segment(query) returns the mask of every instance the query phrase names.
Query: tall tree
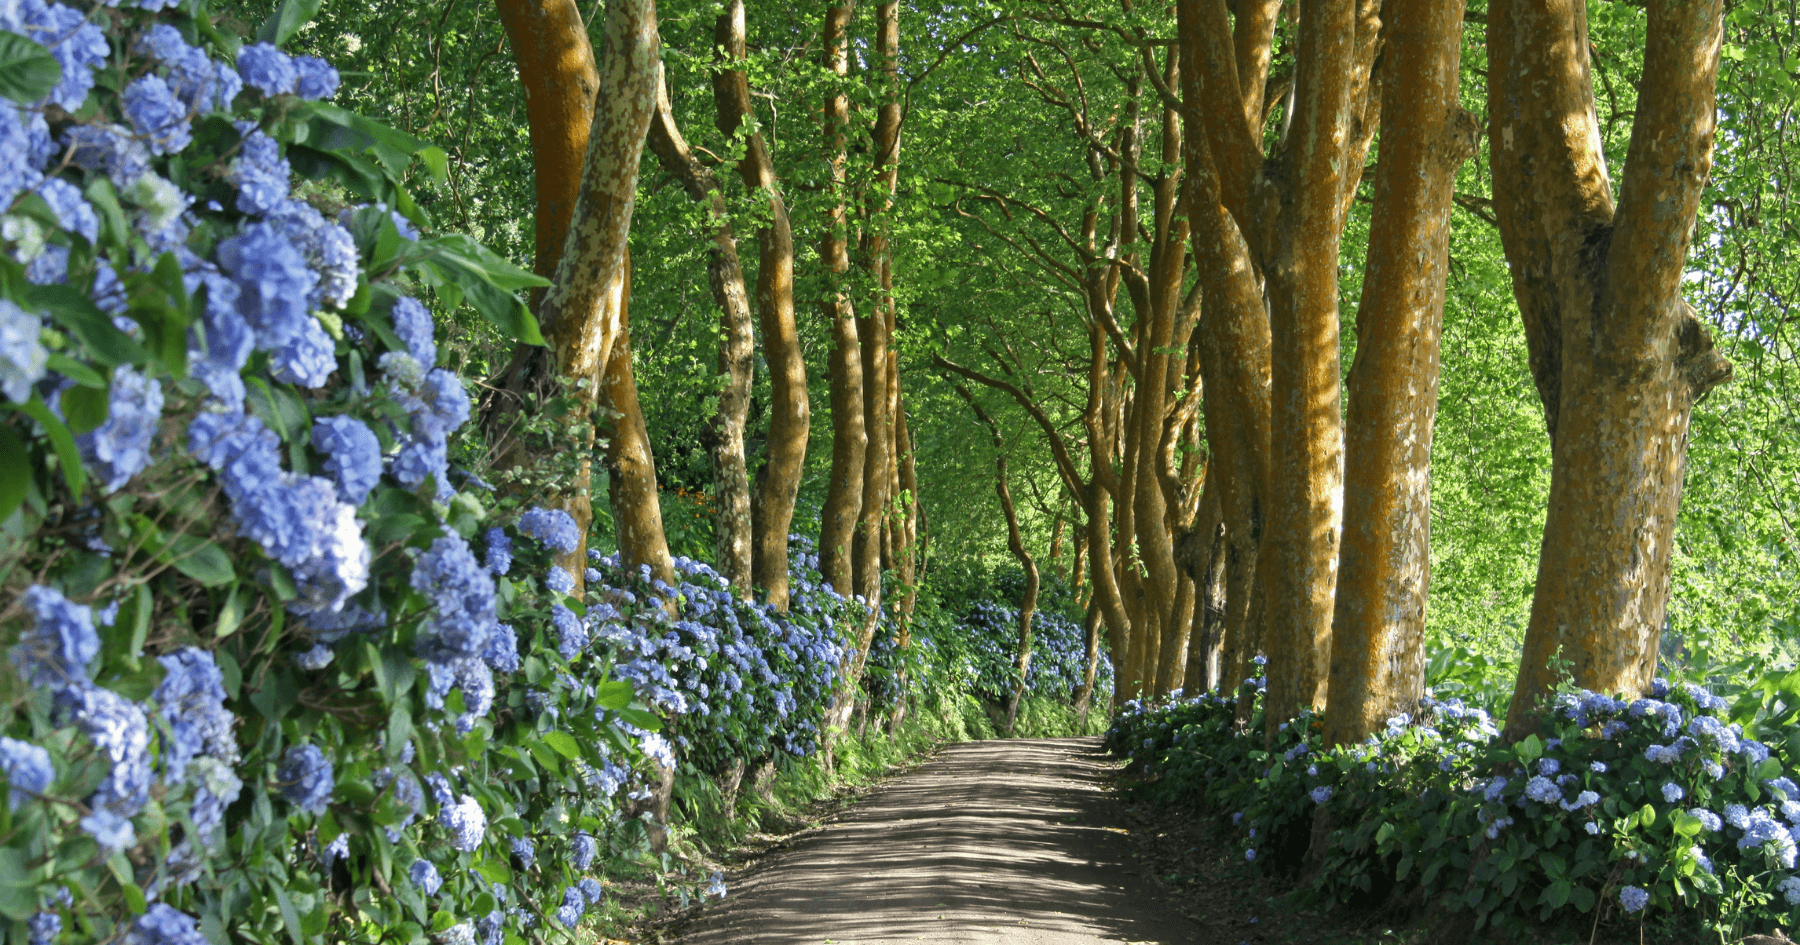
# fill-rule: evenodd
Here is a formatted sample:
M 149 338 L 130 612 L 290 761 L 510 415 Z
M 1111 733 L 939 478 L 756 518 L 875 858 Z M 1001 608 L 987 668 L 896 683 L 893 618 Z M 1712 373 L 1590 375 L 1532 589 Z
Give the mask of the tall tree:
M 754 332 L 741 261 L 723 193 L 714 175 L 695 155 L 677 125 L 664 78 L 658 77 L 658 108 L 650 128 L 649 145 L 664 168 L 683 185 L 689 196 L 705 205 L 713 236 L 707 266 L 714 303 L 721 309 L 718 366 L 724 382 L 717 409 L 707 428 L 716 496 L 715 533 L 716 569 L 730 581 L 738 595 L 752 595 L 752 540 L 751 501 L 745 453 L 745 429 L 748 417 L 754 364 Z
M 1344 530 L 1334 614 L 1325 738 L 1332 743 L 1356 743 L 1380 728 L 1388 717 L 1412 709 L 1424 689 L 1425 623 L 1430 556 L 1430 459 L 1438 394 L 1439 346 L 1448 264 L 1449 227 L 1457 169 L 1475 150 L 1477 124 L 1457 102 L 1463 4 L 1433 0 L 1387 0 L 1380 163 L 1376 172 L 1367 259 L 1357 324 L 1358 347 L 1348 380 Z
M 549 346 L 520 345 L 484 410 L 487 427 L 508 440 L 521 412 L 546 399 L 559 382 L 590 410 L 599 403 L 601 380 L 624 319 L 627 242 L 644 139 L 655 110 L 659 52 L 654 0 L 619 0 L 608 5 L 602 26 L 604 70 L 597 71 L 587 34 L 573 0 L 498 0 L 527 97 L 537 179 L 537 270 L 552 277 L 552 286 L 537 299 L 537 316 Z M 583 542 L 592 517 L 586 460 L 560 502 L 576 520 Z M 571 575 L 585 574 L 582 546 L 562 561 Z
M 821 59 L 829 80 L 833 82 L 821 118 L 829 170 L 827 210 L 818 253 L 827 283 L 821 303 L 822 313 L 831 327 L 829 378 L 833 444 L 827 495 L 822 513 L 819 546 L 820 568 L 823 578 L 841 593 L 853 592 L 853 541 L 862 506 L 868 433 L 865 424 L 863 365 L 855 309 L 849 288 L 850 244 L 847 181 L 849 106 L 850 23 L 855 0 L 838 0 L 827 8 L 822 26 Z
M 1602 691 L 1640 693 L 1654 672 L 1667 601 L 1673 527 L 1681 496 L 1692 405 L 1733 372 L 1681 294 L 1691 231 L 1712 158 L 1722 25 L 1720 0 L 1653 0 L 1648 5 L 1647 46 L 1622 186 L 1616 208 L 1596 117 L 1586 11 L 1583 3 L 1496 0 L 1489 19 L 1490 155 L 1494 170 L 1494 209 L 1525 328 L 1531 365 L 1552 443 L 1551 488 L 1535 593 L 1507 729 L 1515 734 L 1530 725 L 1529 714 L 1556 684 L 1558 662 L 1566 663 L 1578 685 Z
M 714 77 L 718 129 L 728 137 L 743 135 L 744 157 L 736 164 L 743 182 L 767 203 L 767 222 L 757 229 L 759 253 L 756 296 L 765 359 L 770 373 L 770 416 L 764 458 L 750 506 L 750 575 L 770 604 L 785 612 L 789 601 L 788 542 L 810 431 L 810 413 L 805 364 L 794 316 L 794 242 L 789 215 L 765 136 L 755 125 L 748 76 L 743 64 L 747 56 L 745 8 L 742 0 L 733 0 L 715 22 L 714 46 L 729 68 L 722 68 Z

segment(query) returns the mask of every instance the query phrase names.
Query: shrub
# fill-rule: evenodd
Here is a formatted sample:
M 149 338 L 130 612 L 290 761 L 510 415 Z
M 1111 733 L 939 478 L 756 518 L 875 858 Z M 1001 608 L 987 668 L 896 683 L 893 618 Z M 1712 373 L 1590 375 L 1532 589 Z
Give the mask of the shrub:
M 1194 804 L 1228 817 L 1240 832 L 1245 859 L 1291 876 L 1309 859 L 1307 889 L 1326 900 L 1374 905 L 1400 890 L 1414 903 L 1469 913 L 1477 927 L 1572 920 L 1647 918 L 1734 935 L 1793 924 L 1800 915 L 1800 878 L 1795 877 L 1800 804 L 1788 752 L 1800 698 L 1800 674 L 1771 674 L 1734 704 L 1696 684 L 1656 681 L 1650 697 L 1629 702 L 1579 690 L 1562 691 L 1533 736 L 1504 743 L 1486 713 L 1451 699 L 1426 698 L 1415 717 L 1403 713 L 1364 743 L 1324 749 L 1315 719 L 1303 713 L 1265 747 L 1257 719 L 1240 729 L 1236 702 L 1211 695 L 1155 708 L 1132 703 L 1115 721 L 1107 742 L 1151 777 L 1144 789 L 1163 801 Z

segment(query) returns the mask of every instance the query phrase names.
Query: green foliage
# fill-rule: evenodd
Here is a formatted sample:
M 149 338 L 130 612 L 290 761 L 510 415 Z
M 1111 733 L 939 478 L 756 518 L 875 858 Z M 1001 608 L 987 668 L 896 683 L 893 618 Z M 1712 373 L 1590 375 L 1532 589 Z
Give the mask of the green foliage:
M 1693 683 L 1657 683 L 1654 696 L 1629 704 L 1579 690 L 1564 690 L 1532 734 L 1515 743 L 1501 741 L 1486 714 L 1455 699 L 1424 699 L 1418 717 L 1398 716 L 1365 743 L 1326 749 L 1310 713 L 1293 720 L 1266 746 L 1258 735 L 1259 697 L 1247 731 L 1236 724 L 1237 704 L 1211 696 L 1155 708 L 1132 704 L 1114 722 L 1107 741 L 1146 778 L 1139 790 L 1162 803 L 1194 804 L 1232 819 L 1249 860 L 1281 875 L 1301 874 L 1302 895 L 1371 909 L 1399 901 L 1425 914 L 1467 912 L 1474 927 L 1493 926 L 1517 934 L 1526 926 L 1547 922 L 1556 928 L 1637 921 L 1639 911 L 1672 934 L 1715 933 L 1724 940 L 1793 923 L 1800 894 L 1791 826 L 1800 816 L 1800 791 L 1789 778 L 1800 755 L 1800 673 L 1772 672 L 1728 698 Z

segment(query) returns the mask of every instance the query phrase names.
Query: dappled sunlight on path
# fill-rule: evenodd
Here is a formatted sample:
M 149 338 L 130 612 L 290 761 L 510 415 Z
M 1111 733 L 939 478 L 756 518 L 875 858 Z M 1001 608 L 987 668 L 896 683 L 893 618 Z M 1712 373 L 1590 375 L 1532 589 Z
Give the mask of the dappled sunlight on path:
M 1133 942 L 1187 945 L 1198 930 L 1161 899 L 1155 885 L 1132 873 L 1126 836 L 1105 783 L 1107 761 L 1096 738 L 975 742 L 951 746 L 917 770 L 892 780 L 842 817 L 736 878 L 729 899 L 699 915 L 678 941 L 684 945 L 871 945 L 917 941 L 1038 945 Z

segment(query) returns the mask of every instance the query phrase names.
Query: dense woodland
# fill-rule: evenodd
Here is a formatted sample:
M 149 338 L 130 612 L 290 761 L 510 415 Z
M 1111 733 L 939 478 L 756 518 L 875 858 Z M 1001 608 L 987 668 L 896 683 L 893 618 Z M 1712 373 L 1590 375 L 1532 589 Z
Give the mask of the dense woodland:
M 903 433 L 923 517 L 924 560 L 1008 556 L 991 457 L 1006 455 L 1025 548 L 1094 590 L 1111 650 L 1130 659 L 1130 640 L 1163 665 L 1129 674 L 1157 692 L 1241 678 L 1243 654 L 1276 647 L 1274 624 L 1306 625 L 1306 703 L 1322 705 L 1333 619 L 1368 635 L 1391 606 L 1410 612 L 1408 634 L 1426 641 L 1404 673 L 1416 677 L 1425 652 L 1464 651 L 1434 671 L 1489 677 L 1516 665 L 1540 582 L 1540 550 L 1579 556 L 1583 523 L 1546 545 L 1563 334 L 1548 310 L 1522 318 L 1518 298 L 1555 308 L 1545 226 L 1607 227 L 1625 191 L 1650 47 L 1650 8 L 1599 2 L 1587 10 L 1559 8 L 1566 108 L 1587 115 L 1582 148 L 1507 166 L 1504 110 L 1491 83 L 1493 57 L 1551 47 L 1534 12 L 1515 28 L 1474 7 L 1422 38 L 1395 30 L 1415 17 L 1357 8 L 1346 21 L 1374 33 L 1342 53 L 1347 107 L 1339 219 L 1300 253 L 1324 292 L 1287 328 L 1267 282 L 1297 197 L 1248 206 L 1251 179 L 1286 183 L 1305 26 L 1288 10 L 1194 10 L 1185 35 L 1174 10 L 1057 5 L 833 8 L 842 25 L 814 10 L 663 6 L 656 13 L 668 109 L 652 119 L 630 230 L 635 374 L 659 486 L 702 501 L 665 498 L 665 529 L 686 550 L 742 555 L 708 514 L 745 517 L 731 431 L 742 411 L 749 479 L 780 457 L 796 368 L 767 319 L 784 308 L 782 216 L 792 244 L 792 308 L 810 419 L 798 507 L 853 558 L 854 474 L 851 376 L 892 354 L 899 412 L 864 420 Z M 1657 118 L 1696 135 L 1682 159 L 1697 217 L 1660 258 L 1697 320 L 1675 315 L 1698 409 L 1666 419 L 1663 474 L 1619 491 L 1623 520 L 1656 522 L 1629 606 L 1582 593 L 1565 618 L 1634 634 L 1633 657 L 1569 656 L 1583 684 L 1639 689 L 1660 656 L 1698 667 L 1783 659 L 1794 488 L 1781 430 L 1790 415 L 1784 272 L 1786 113 L 1785 10 L 1738 4 L 1724 11 L 1716 91 L 1701 43 L 1677 71 L 1717 104 Z M 481 4 L 453 4 L 428 16 L 326 7 L 298 43 L 368 70 L 346 81 L 345 97 L 452 151 L 449 183 L 422 188 L 421 205 L 549 274 L 521 207 L 535 205 L 530 160 L 544 161 L 507 23 Z M 1276 348 L 1246 357 L 1205 313 L 1227 309 L 1229 262 L 1194 255 L 1229 241 L 1190 218 L 1206 153 L 1248 260 Z M 1266 501 L 1275 535 L 1309 529 L 1324 542 L 1344 515 L 1343 583 L 1358 601 L 1340 616 L 1331 589 L 1338 553 L 1311 545 L 1276 570 L 1292 588 L 1252 619 L 1263 542 L 1246 509 Z M 1433 193 L 1380 198 L 1381 141 L 1426 121 L 1408 165 L 1451 162 Z M 1366 338 L 1429 338 L 1441 332 L 1441 356 L 1368 354 L 1362 414 L 1354 365 Z M 1380 263 L 1441 238 L 1442 325 L 1435 327 L 1430 272 L 1395 272 Z M 844 359 L 846 310 L 867 330 L 872 308 L 894 326 L 855 366 Z M 463 357 L 496 376 L 508 354 L 473 325 Z M 1236 68 L 1248 127 L 1234 125 L 1208 87 Z M 1329 408 L 1307 422 L 1268 410 L 1302 388 Z M 1308 528 L 1275 515 L 1276 497 L 1306 494 Z M 1511 201 L 1586 207 L 1573 224 Z M 1283 481 L 1303 441 L 1310 487 Z M 1547 161 L 1584 182 L 1548 191 Z M 1382 212 L 1419 217 L 1387 242 Z M 1236 423 L 1252 426 L 1248 459 L 1229 447 Z M 1430 79 L 1438 91 L 1383 111 L 1384 95 L 1413 95 Z M 1405 576 L 1357 569 L 1398 553 Z M 1407 480 L 1410 497 L 1357 498 Z M 1087 563 L 1110 558 L 1112 578 L 1094 582 Z M 1244 499 L 1233 477 L 1278 492 Z M 1247 363 L 1262 394 L 1229 379 Z M 1413 454 L 1390 455 L 1384 443 L 1411 438 Z M 1403 595 L 1375 606 L 1383 580 Z M 1389 403 L 1403 377 L 1417 396 Z M 877 436 L 868 455 L 896 462 Z
M 1425 897 L 1523 882 L 1535 903 L 1467 900 L 1475 924 L 1659 911 L 1725 934 L 1771 926 L 1800 906 L 1786 762 L 1799 755 L 1795 539 L 1800 510 L 1789 173 L 1800 23 L 1782 4 L 1715 0 L 1307 0 L 898 4 L 529 0 L 337 3 L 314 0 L 0 2 L 0 139 L 15 164 L 0 177 L 0 452 L 0 604 L 13 664 L 0 762 L 14 793 L 0 835 L 0 911 L 17 941 L 525 940 L 574 927 L 622 884 L 708 897 L 705 845 L 744 813 L 941 737 L 1100 728 L 1163 802 L 1248 817 L 1247 860 L 1279 873 L 1307 862 L 1316 890 L 1349 902 L 1420 875 Z

